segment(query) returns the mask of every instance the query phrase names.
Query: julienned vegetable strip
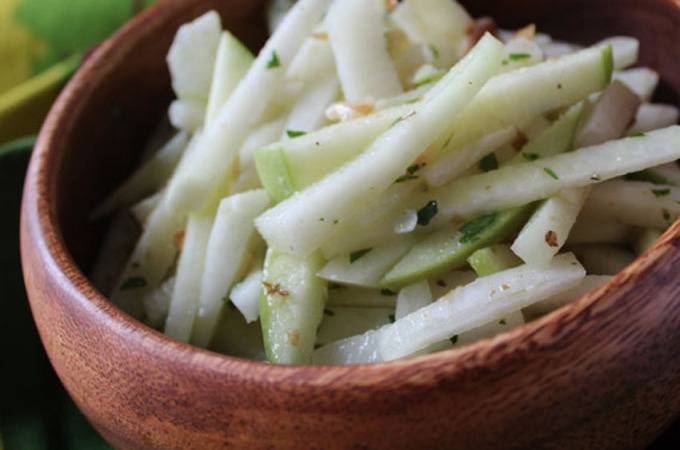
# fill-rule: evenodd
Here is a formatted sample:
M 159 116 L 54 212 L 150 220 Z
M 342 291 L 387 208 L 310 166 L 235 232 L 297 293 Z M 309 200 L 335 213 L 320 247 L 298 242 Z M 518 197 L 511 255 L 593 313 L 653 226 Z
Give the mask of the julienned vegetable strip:
M 280 95 L 285 72 L 283 67 L 289 63 L 328 8 L 330 0 L 303 0 L 296 4 L 264 47 L 247 73 L 220 112 L 212 125 L 205 131 L 192 156 L 171 181 L 168 190 L 168 199 L 171 207 L 180 213 L 200 210 L 228 176 L 234 163 L 237 152 L 249 133 L 260 119 L 266 107 L 275 95 Z M 270 63 L 275 56 L 279 63 L 275 68 Z
M 462 179 L 442 188 L 426 197 L 437 199 L 440 209 L 434 225 L 442 225 L 455 218 L 466 218 L 529 203 L 553 195 L 566 188 L 586 186 L 626 174 L 680 159 L 680 126 L 673 126 L 668 128 L 647 133 L 644 137 L 623 139 L 520 165 L 502 168 L 495 172 L 482 174 Z M 558 180 L 546 174 L 546 167 L 559 176 Z
M 442 93 L 420 105 L 416 105 L 412 112 L 404 116 L 357 158 L 311 187 L 274 207 L 258 218 L 256 222 L 258 229 L 270 246 L 303 255 L 308 254 L 320 246 L 323 241 L 335 233 L 337 223 L 351 218 L 358 202 L 368 202 L 376 198 L 390 186 L 425 149 L 426 143 L 434 136 L 445 134 L 449 128 L 453 118 L 474 96 L 488 79 L 499 70 L 502 44 L 488 34 L 440 83 L 446 83 L 446 88 Z

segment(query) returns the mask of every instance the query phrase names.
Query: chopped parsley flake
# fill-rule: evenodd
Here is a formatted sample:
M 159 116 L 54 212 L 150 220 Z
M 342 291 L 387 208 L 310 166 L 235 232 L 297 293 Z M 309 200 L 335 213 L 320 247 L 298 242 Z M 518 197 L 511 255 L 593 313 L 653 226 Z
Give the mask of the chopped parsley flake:
M 407 168 L 407 173 L 411 175 L 415 174 L 417 172 L 427 164 L 423 163 L 421 164 L 416 164 L 412 165 Z
M 280 60 L 276 51 L 273 51 L 269 61 L 267 63 L 266 68 L 269 69 L 273 69 L 277 68 L 281 66 Z
M 381 289 L 380 293 L 384 296 L 396 296 L 397 294 L 397 293 L 388 289 Z
M 502 60 L 502 65 L 506 66 L 507 64 L 508 66 L 509 62 L 507 59 L 503 59 L 505 60 Z
M 558 180 L 560 179 L 556 172 L 550 168 L 546 167 L 544 169 L 545 173 L 556 180 Z
M 642 170 L 642 171 L 626 174 L 624 177 L 625 180 L 630 181 L 642 181 L 649 182 L 656 185 L 671 185 L 672 183 L 666 178 L 650 170 Z
M 372 248 L 367 248 L 365 249 L 358 250 L 356 251 L 351 253 L 349 257 L 350 264 L 354 263 L 355 262 L 364 256 L 372 250 Z
M 513 53 L 509 55 L 509 59 L 513 61 L 518 61 L 526 59 L 528 59 L 532 56 L 530 54 L 526 53 Z
M 632 134 L 628 137 L 635 138 L 645 137 L 647 135 L 643 132 L 640 132 Z
M 521 155 L 528 161 L 534 161 L 539 159 L 540 157 L 540 155 L 536 153 L 526 152 L 525 152 Z
M 395 183 L 401 183 L 407 181 L 418 179 L 418 176 L 416 175 L 412 175 L 406 174 L 399 177 L 395 180 Z
M 462 244 L 475 241 L 479 239 L 479 235 L 483 232 L 495 222 L 497 218 L 497 213 L 482 216 L 467 223 L 460 228 L 460 232 L 462 235 L 459 241 Z
M 290 138 L 294 138 L 298 137 L 303 136 L 307 133 L 303 131 L 291 130 L 287 130 L 287 136 Z
M 499 165 L 495 153 L 490 153 L 480 160 L 479 167 L 483 172 L 489 172 L 498 169 Z
M 423 226 L 427 226 L 431 221 L 438 213 L 438 206 L 437 201 L 431 200 L 422 208 L 417 212 L 417 224 Z
M 458 342 L 458 335 L 455 335 L 450 338 L 451 343 L 454 345 Z
M 390 323 L 394 323 L 395 321 L 395 315 L 393 314 L 391 314 L 388 316 Z
M 141 277 L 131 277 L 126 280 L 122 284 L 120 288 L 121 291 L 125 290 L 141 288 L 147 286 L 147 282 L 145 278 Z
M 668 195 L 671 193 L 671 189 L 669 188 L 665 189 L 653 189 L 652 192 L 656 197 L 663 197 Z

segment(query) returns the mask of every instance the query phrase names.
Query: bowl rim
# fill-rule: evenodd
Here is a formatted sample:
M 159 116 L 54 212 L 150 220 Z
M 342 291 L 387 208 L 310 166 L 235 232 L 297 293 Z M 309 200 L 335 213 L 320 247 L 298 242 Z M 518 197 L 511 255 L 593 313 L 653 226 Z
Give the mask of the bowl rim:
M 321 388 L 332 385 L 336 388 L 339 378 L 346 387 L 367 386 L 378 387 L 388 377 L 401 383 L 422 385 L 461 376 L 474 370 L 527 358 L 530 353 L 542 353 L 551 345 L 556 324 L 563 326 L 591 320 L 595 309 L 598 317 L 614 313 L 620 296 L 631 290 L 639 278 L 657 269 L 674 249 L 673 241 L 680 238 L 680 220 L 676 221 L 652 247 L 606 284 L 575 301 L 547 315 L 499 335 L 456 348 L 396 361 L 342 366 L 287 366 L 229 356 L 176 341 L 130 316 L 118 308 L 96 289 L 74 261 L 65 243 L 58 223 L 55 196 L 58 170 L 65 162 L 67 136 L 88 99 L 83 93 L 93 91 L 98 82 L 105 79 L 135 46 L 136 42 L 153 32 L 185 7 L 190 9 L 192 2 L 166 2 L 162 5 L 156 4 L 140 14 L 94 50 L 66 86 L 50 111 L 41 131 L 29 167 L 24 188 L 21 223 L 22 247 L 30 245 L 41 258 L 47 275 L 67 293 L 68 301 L 76 304 L 77 309 L 87 313 L 99 324 L 122 336 L 130 344 L 143 346 L 153 351 L 162 348 L 167 350 L 155 355 L 174 364 L 201 365 L 201 369 L 238 377 L 245 381 L 270 384 L 274 379 L 293 388 Z M 24 274 L 29 270 L 24 263 Z M 27 243 L 29 237 L 37 238 Z

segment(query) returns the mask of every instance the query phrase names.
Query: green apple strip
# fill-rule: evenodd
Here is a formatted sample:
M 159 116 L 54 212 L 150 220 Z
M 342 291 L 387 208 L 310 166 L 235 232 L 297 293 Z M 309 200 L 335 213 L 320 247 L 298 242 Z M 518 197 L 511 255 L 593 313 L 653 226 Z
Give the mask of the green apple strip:
M 674 126 L 651 132 L 645 135 L 622 139 L 560 155 L 519 165 L 505 167 L 493 172 L 463 178 L 429 194 L 422 194 L 426 201 L 437 201 L 439 212 L 433 223 L 441 226 L 456 218 L 473 217 L 527 204 L 556 194 L 565 189 L 586 186 L 658 165 L 673 161 L 680 158 L 680 126 Z
M 488 79 L 499 70 L 502 44 L 488 34 L 477 45 L 440 83 L 445 83 L 446 87 L 440 94 L 415 107 L 379 138 L 361 155 L 314 185 L 272 208 L 257 219 L 257 227 L 270 246 L 297 254 L 309 254 L 335 233 L 337 224 L 351 218 L 358 203 L 370 201 L 379 197 L 413 162 L 423 151 L 432 138 L 447 133 L 453 118 L 474 96 Z
M 410 249 L 414 243 L 414 239 L 406 238 L 402 240 L 373 248 L 360 249 L 352 253 L 339 256 L 328 262 L 316 275 L 321 278 L 332 282 L 370 288 L 379 288 L 381 279 Z
M 512 251 L 507 245 L 501 244 L 486 247 L 476 251 L 467 260 L 472 269 L 480 276 L 488 276 L 500 271 L 516 267 L 523 263 Z
M 402 93 L 402 87 L 397 73 L 388 53 L 384 32 L 383 12 L 377 6 L 376 2 L 361 0 L 344 0 L 333 4 L 328 13 L 325 21 L 336 62 L 338 73 L 345 99 L 349 101 L 357 101 L 390 97 Z
M 669 186 L 656 185 L 651 183 L 614 180 L 603 184 L 594 188 L 584 208 L 584 214 L 590 217 L 604 218 L 610 220 L 615 220 L 621 223 L 646 228 L 665 229 L 674 223 L 680 215 L 680 188 Z M 671 147 L 680 148 L 679 144 L 669 141 L 667 145 Z M 654 148 L 648 148 L 649 153 L 655 152 Z
M 261 148 L 254 153 L 257 170 L 263 185 L 275 202 L 280 202 L 321 179 L 358 155 L 392 124 L 401 117 L 412 111 L 413 105 L 407 104 L 382 111 L 363 117 L 329 126 L 308 134 Z
M 489 81 L 470 104 L 452 123 L 453 134 L 444 138 L 442 152 L 455 151 L 487 134 L 511 126 L 523 127 L 540 115 L 571 105 L 586 98 L 591 94 L 600 91 L 610 83 L 612 71 L 612 50 L 610 46 L 587 49 L 555 60 L 551 60 L 529 67 L 502 74 Z
M 656 129 L 663 128 L 677 124 L 680 115 L 677 107 L 671 105 L 643 103 L 640 107 L 637 112 L 634 124 L 628 132 L 628 134 L 634 134 L 652 131 Z
M 405 32 L 412 42 L 429 45 L 436 49 L 436 62 L 439 67 L 449 68 L 457 61 L 461 53 L 461 46 L 466 39 L 468 28 L 473 24 L 473 20 L 465 10 L 458 2 L 450 0 L 407 0 L 400 3 L 390 15 L 390 20 L 394 22 L 398 28 Z
M 253 62 L 254 57 L 248 48 L 243 45 L 234 35 L 227 31 L 223 31 L 220 38 L 212 80 L 205 121 L 208 126 L 214 121 L 222 107 L 236 88 L 238 84 L 248 71 Z
M 350 307 L 373 308 L 390 308 L 394 310 L 396 303 L 397 293 L 395 292 L 383 289 L 373 289 L 342 285 L 331 283 L 329 285 L 328 306 L 335 307 Z
M 402 288 L 399 292 L 397 299 L 395 314 L 396 321 L 430 304 L 433 300 L 428 281 L 424 280 Z
M 612 45 L 613 51 L 614 70 L 621 70 L 636 64 L 638 60 L 640 43 L 636 38 L 624 36 L 614 36 L 600 41 L 596 46 Z
M 104 216 L 120 208 L 138 201 L 160 189 L 172 174 L 180 160 L 189 142 L 189 134 L 185 132 L 179 132 L 138 169 L 99 206 L 92 215 L 94 219 Z
M 234 195 L 226 198 L 220 204 L 210 236 L 203 266 L 200 293 L 200 302 L 192 339 L 193 344 L 204 347 L 209 345 L 228 293 L 243 272 L 248 259 L 251 254 L 255 236 L 254 219 L 269 206 L 270 201 L 264 189 Z
M 169 204 L 179 212 L 200 211 L 229 176 L 239 149 L 262 115 L 270 101 L 282 93 L 285 69 L 326 11 L 331 0 L 302 0 L 294 6 L 262 50 L 245 76 L 219 112 L 212 125 L 205 130 L 191 157 L 171 180 L 168 189 Z
M 557 256 L 545 269 L 535 269 L 526 265 L 504 271 L 482 278 L 462 288 L 455 290 L 430 305 L 415 312 L 397 321 L 380 332 L 379 339 L 379 354 L 382 359 L 388 361 L 406 357 L 428 346 L 495 320 L 501 320 L 507 315 L 578 285 L 585 275 L 585 271 L 572 254 Z
M 190 215 L 188 219 L 187 226 L 182 249 L 178 263 L 175 284 L 166 322 L 164 332 L 168 336 L 182 342 L 189 342 L 199 306 L 201 293 L 201 282 L 209 237 L 213 223 L 213 216 Z
M 547 200 L 540 206 L 522 230 L 512 246 L 512 250 L 528 264 L 536 266 L 545 266 L 559 251 L 566 242 L 568 236 L 580 213 L 590 193 L 590 187 L 566 190 Z M 603 93 L 592 108 L 589 115 L 576 136 L 576 145 L 580 146 L 601 144 L 609 140 L 621 137 L 633 119 L 640 102 L 637 96 L 621 82 L 615 80 Z
M 171 271 L 174 265 L 179 250 L 176 244 L 177 236 L 185 228 L 186 219 L 168 208 L 164 198 L 150 216 L 118 283 L 111 296 L 113 302 L 126 312 L 138 318 L 142 316 L 141 298 L 159 286 Z
M 394 316 L 394 309 L 390 308 L 369 308 L 347 307 L 337 307 L 327 306 L 324 311 L 324 316 L 318 331 L 316 345 L 324 345 L 367 332 L 367 331 L 377 329 L 390 323 L 390 321 Z
M 269 249 L 267 253 L 263 274 L 263 289 L 260 301 L 260 318 L 265 348 L 269 361 L 273 363 L 298 365 L 310 363 L 316 340 L 317 329 L 322 320 L 327 293 L 326 282 L 314 276 L 323 264 L 323 260 L 318 253 L 303 258 Z

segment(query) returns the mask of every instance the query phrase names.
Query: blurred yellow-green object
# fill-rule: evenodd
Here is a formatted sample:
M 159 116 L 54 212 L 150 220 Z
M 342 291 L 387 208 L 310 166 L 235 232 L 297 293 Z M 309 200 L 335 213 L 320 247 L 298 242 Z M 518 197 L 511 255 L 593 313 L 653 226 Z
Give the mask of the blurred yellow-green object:
M 0 59 L 2 66 L 0 73 L 0 144 L 36 132 L 60 89 L 79 64 L 81 54 L 108 36 L 133 15 L 154 0 L 0 0 Z

